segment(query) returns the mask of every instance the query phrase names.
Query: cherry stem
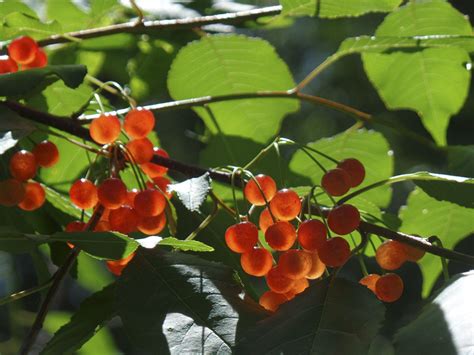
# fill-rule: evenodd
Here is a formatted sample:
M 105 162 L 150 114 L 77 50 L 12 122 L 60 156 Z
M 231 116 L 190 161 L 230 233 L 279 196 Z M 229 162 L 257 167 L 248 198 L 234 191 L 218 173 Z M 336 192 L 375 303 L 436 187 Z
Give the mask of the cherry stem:
M 214 195 L 210 195 L 211 198 L 213 202 L 213 209 L 209 215 L 202 221 L 198 227 L 185 238 L 185 240 L 192 240 L 204 229 L 208 226 L 217 215 L 219 210 L 219 204 L 217 200 L 212 196 Z

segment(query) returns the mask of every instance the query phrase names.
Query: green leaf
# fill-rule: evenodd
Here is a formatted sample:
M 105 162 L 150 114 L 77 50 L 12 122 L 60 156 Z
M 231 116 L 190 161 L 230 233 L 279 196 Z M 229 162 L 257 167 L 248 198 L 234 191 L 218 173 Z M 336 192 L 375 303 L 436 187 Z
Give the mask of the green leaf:
M 20 139 L 26 136 L 35 130 L 36 126 L 30 121 L 23 119 L 19 116 L 8 110 L 0 109 L 0 155 L 5 153 L 8 150 L 16 145 Z
M 239 343 L 237 349 L 238 353 L 267 354 L 358 354 L 366 354 L 372 340 L 380 326 L 384 316 L 384 307 L 369 290 L 355 283 L 342 279 L 327 279 L 318 282 L 292 301 L 281 306 L 277 313 L 261 322 L 247 333 Z
M 90 339 L 116 314 L 116 310 L 114 301 L 115 284 L 111 284 L 100 291 L 93 294 L 83 301 L 78 309 L 67 324 L 63 325 L 54 335 L 52 339 L 47 344 L 40 354 L 45 355 L 72 353 L 78 350 Z
M 447 151 L 448 169 L 449 173 L 454 174 L 465 176 L 474 177 L 474 145 L 470 145 L 466 146 L 451 146 L 447 147 Z
M 168 86 L 171 96 L 176 100 L 192 98 L 202 96 L 210 96 L 271 90 L 287 90 L 294 87 L 294 81 L 286 65 L 279 57 L 272 46 L 262 39 L 245 37 L 241 35 L 211 35 L 191 43 L 180 50 L 172 65 L 168 78 Z M 298 109 L 300 102 L 290 99 L 269 98 L 265 99 L 245 99 L 209 104 L 214 114 L 222 132 L 253 139 L 259 142 L 264 142 L 277 133 L 281 122 L 285 115 Z M 195 108 L 196 112 L 203 118 L 208 128 L 215 133 L 219 131 L 206 111 L 202 108 Z
M 205 173 L 205 174 L 199 177 L 186 180 L 180 183 L 174 184 L 169 185 L 168 190 L 176 192 L 178 197 L 185 207 L 192 212 L 200 211 L 198 210 L 202 204 L 206 199 L 208 194 L 211 189 L 211 181 L 209 173 Z
M 0 26 L 0 38 L 5 39 L 18 37 L 22 35 L 27 35 L 37 40 L 56 34 L 60 34 L 63 33 L 63 29 L 59 23 L 55 21 L 48 23 L 41 22 L 37 17 L 18 12 L 13 12 L 3 18 L 3 22 Z
M 4 20 L 3 19 L 3 18 L 11 13 L 19 12 L 32 17 L 36 17 L 36 13 L 29 7 L 27 5 L 20 1 L 4 1 L 0 2 L 0 19 Z
M 238 334 L 264 316 L 264 312 L 255 304 L 243 300 L 239 295 L 241 290 L 234 280 L 231 269 L 221 264 L 210 262 L 194 256 L 181 253 L 147 251 L 138 254 L 127 267 L 119 280 L 116 294 L 119 314 L 130 338 L 136 345 L 140 352 L 153 353 L 169 353 L 169 344 L 173 344 L 173 353 L 230 353 Z M 186 322 L 188 331 L 182 334 L 181 324 L 177 325 L 170 319 L 176 313 L 186 315 L 194 320 Z M 165 330 L 163 323 L 172 325 Z
M 395 336 L 395 346 L 397 354 L 411 355 L 426 354 L 467 354 L 473 351 L 472 332 L 474 327 L 472 314 L 474 310 L 471 300 L 474 286 L 474 272 L 470 271 L 459 275 L 441 290 L 421 311 L 415 320 L 398 330 Z
M 193 240 L 180 240 L 176 238 L 172 237 L 168 237 L 161 240 L 158 244 L 162 246 L 169 246 L 183 251 L 206 252 L 210 252 L 214 251 L 214 248 L 203 243 L 199 241 Z
M 425 126 L 438 144 L 446 144 L 445 133 L 451 116 L 459 111 L 466 99 L 470 78 L 470 73 L 466 66 L 471 61 L 465 50 L 458 48 L 430 48 L 414 53 L 401 53 L 381 54 L 367 53 L 362 56 L 366 73 L 388 108 L 393 109 L 407 108 L 416 111 L 420 116 Z M 376 36 L 409 36 L 446 35 L 472 35 L 472 28 L 467 19 L 447 2 L 436 0 L 430 1 L 412 2 L 388 15 L 376 31 Z
M 436 236 L 440 238 L 445 248 L 451 249 L 460 241 L 465 237 L 474 231 L 474 210 L 466 208 L 447 202 L 438 201 L 425 193 L 417 187 L 409 196 L 406 206 L 402 207 L 399 215 L 402 222 L 400 231 L 425 237 Z M 427 253 L 419 263 L 424 278 L 423 289 L 423 295 L 427 296 L 440 273 L 441 269 L 441 261 L 439 257 Z
M 87 72 L 87 67 L 80 65 L 63 65 L 59 66 L 48 66 L 43 68 L 33 69 L 2 75 L 0 77 L 0 96 L 5 96 L 7 97 L 24 95 L 35 89 L 47 86 L 58 80 L 62 80 L 69 88 L 76 88 L 82 83 Z
M 62 27 L 65 33 L 66 32 L 88 28 L 90 26 L 83 26 L 88 22 L 89 18 L 88 14 L 84 12 L 76 6 L 69 0 L 63 0 L 59 2 L 55 0 L 46 0 L 46 14 L 49 20 L 54 20 L 61 24 Z
M 366 171 L 366 176 L 364 181 L 359 187 L 363 187 L 382 180 L 387 179 L 393 174 L 393 154 L 384 137 L 379 133 L 373 131 L 359 130 L 345 132 L 330 138 L 324 138 L 314 143 L 310 143 L 309 146 L 322 152 L 332 157 L 337 160 L 342 160 L 348 158 L 356 158 L 362 162 Z M 323 173 L 321 169 L 313 162 L 302 151 L 298 151 L 293 157 L 290 163 L 290 169 L 297 174 L 301 175 L 306 179 L 300 184 L 320 184 Z M 377 189 L 369 191 L 363 195 L 360 201 L 360 205 L 361 209 L 370 209 L 366 212 L 377 212 L 369 205 L 374 204 L 379 207 L 384 207 L 389 203 L 391 195 L 391 187 L 385 186 Z M 336 164 L 326 159 L 313 154 L 325 168 L 330 169 L 335 168 Z M 358 201 L 354 200 L 352 203 L 358 207 Z M 322 198 L 321 202 L 326 201 Z

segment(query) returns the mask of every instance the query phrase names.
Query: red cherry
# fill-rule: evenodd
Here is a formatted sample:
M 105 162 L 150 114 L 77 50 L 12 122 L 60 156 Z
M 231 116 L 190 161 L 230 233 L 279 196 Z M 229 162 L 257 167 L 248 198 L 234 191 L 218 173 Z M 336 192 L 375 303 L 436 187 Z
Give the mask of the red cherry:
M 376 260 L 380 267 L 386 270 L 395 270 L 401 267 L 407 260 L 407 256 L 405 247 L 402 243 L 392 240 L 388 240 L 383 243 L 377 248 L 376 253 Z
M 311 255 L 312 261 L 312 266 L 309 272 L 307 273 L 306 278 L 311 279 L 316 279 L 322 276 L 326 270 L 326 266 L 320 259 L 318 254 L 315 250 L 314 252 L 306 252 Z
M 8 179 L 6 180 L 0 181 L 0 205 L 8 207 L 12 207 L 19 204 L 25 196 L 26 191 L 25 187 L 23 183 L 15 179 Z
M 98 188 L 98 197 L 99 201 L 105 208 L 113 210 L 119 208 L 125 201 L 127 197 L 127 189 L 124 183 L 120 179 L 116 178 L 110 178 L 103 181 Z
M 112 229 L 109 222 L 104 220 L 102 220 L 98 222 L 94 229 L 94 232 L 107 232 L 112 230 Z
M 44 204 L 45 200 L 45 191 L 43 187 L 39 183 L 35 182 L 28 182 L 25 186 L 25 195 L 22 201 L 18 205 L 18 207 L 26 211 L 31 211 L 35 210 L 39 208 Z
M 147 187 L 154 190 L 155 186 L 154 185 L 158 186 L 158 188 L 169 198 L 173 197 L 172 196 L 172 192 L 168 192 L 168 185 L 172 182 L 167 178 L 162 176 L 158 176 L 158 177 L 153 178 L 153 183 L 147 182 Z
M 17 152 L 11 157 L 9 166 L 11 175 L 18 180 L 25 181 L 32 178 L 36 175 L 37 168 L 37 164 L 35 156 L 32 153 L 25 150 L 20 150 L 22 151 Z
M 128 234 L 136 230 L 139 221 L 139 217 L 136 211 L 132 207 L 124 205 L 114 210 L 110 211 L 109 220 L 110 226 L 112 230 L 120 232 L 126 234 Z
M 392 273 L 390 273 L 381 276 L 375 283 L 375 293 L 378 298 L 384 302 L 390 303 L 394 302 L 400 298 L 403 292 L 404 286 L 403 280 L 397 275 Z
M 27 64 L 22 65 L 23 70 L 27 69 L 40 68 L 45 67 L 48 63 L 48 59 L 46 54 L 43 49 L 39 48 L 37 52 L 33 61 Z
M 97 143 L 102 145 L 112 143 L 120 136 L 120 132 L 121 128 L 119 119 L 114 115 L 102 115 L 97 118 L 93 120 L 89 128 L 90 134 L 93 140 Z
M 317 220 L 307 220 L 300 224 L 297 232 L 299 244 L 306 250 L 310 251 L 314 251 L 320 248 L 325 242 L 327 237 L 327 233 L 326 226 L 321 221 Z
M 353 158 L 349 158 L 342 161 L 337 165 L 337 167 L 347 172 L 350 178 L 351 187 L 355 187 L 361 184 L 365 177 L 365 169 L 362 163 L 358 160 Z
M 6 56 L 0 56 L 0 74 L 6 74 L 16 72 L 18 71 L 18 67 L 17 63 L 8 56 L 4 55 Z
M 158 214 L 160 215 L 149 217 L 139 217 L 138 228 L 139 231 L 147 235 L 155 235 L 161 232 L 165 227 L 167 222 L 165 213 Z
M 369 274 L 361 279 L 359 282 L 360 284 L 365 286 L 372 291 L 375 292 L 375 285 L 378 280 L 380 277 L 380 275 L 376 274 Z
M 54 143 L 45 140 L 35 146 L 32 152 L 34 155 L 39 166 L 44 167 L 50 167 L 56 164 L 59 160 L 59 152 L 57 147 Z
M 272 212 L 277 219 L 284 221 L 288 221 L 293 219 L 300 213 L 301 209 L 301 202 L 299 197 L 295 191 L 288 189 L 282 189 L 277 192 L 273 198 L 270 203 L 270 207 Z
M 133 189 L 129 191 L 127 191 L 127 197 L 125 203 L 125 204 L 129 206 L 134 207 L 134 200 L 136 196 L 139 192 L 139 190 L 137 189 Z
M 318 251 L 319 256 L 322 262 L 326 265 L 332 267 L 337 267 L 341 266 L 349 259 L 350 255 L 350 247 L 347 241 L 340 237 L 333 237 L 326 241 L 321 247 Z
M 133 109 L 126 114 L 124 121 L 124 128 L 126 132 L 130 137 L 135 139 L 144 138 L 152 131 L 155 125 L 155 119 L 153 113 L 146 109 L 137 108 L 139 109 Z
M 275 195 L 277 190 L 276 183 L 271 177 L 266 175 L 260 174 L 255 177 L 255 180 L 252 179 L 247 182 L 244 189 L 244 193 L 245 197 L 251 204 L 259 206 L 265 205 L 265 198 L 269 203 Z M 259 186 L 257 185 L 256 181 L 258 182 Z
M 278 293 L 285 293 L 290 291 L 294 287 L 295 280 L 289 278 L 284 275 L 281 271 L 279 267 L 274 267 L 268 272 L 266 276 L 266 280 L 267 284 L 272 291 Z
M 334 208 L 329 212 L 327 220 L 328 225 L 331 230 L 336 233 L 341 235 L 345 235 L 350 233 L 357 229 L 360 223 L 360 216 L 359 212 L 357 208 L 349 204 L 344 204 Z
M 140 165 L 141 168 L 146 175 L 153 179 L 153 178 L 160 177 L 166 174 L 168 170 L 168 168 L 151 162 L 147 162 Z M 169 158 L 169 156 L 167 152 L 163 149 L 156 147 L 154 147 L 153 151 L 155 155 L 167 158 Z
M 147 189 L 149 190 L 142 191 L 137 194 L 134 201 L 134 206 L 136 210 L 139 215 L 145 217 L 149 217 L 156 216 L 160 214 L 164 211 L 167 202 L 164 196 L 159 191 L 152 189 Z
M 286 251 L 292 247 L 296 239 L 296 231 L 292 224 L 288 222 L 284 221 L 280 221 L 275 223 L 268 228 L 265 233 L 265 238 L 270 247 L 275 250 L 282 251 Z
M 333 196 L 341 196 L 347 193 L 351 186 L 351 182 L 349 174 L 346 171 L 339 168 L 334 169 L 330 170 L 325 173 L 322 178 L 321 185 L 325 189 L 327 193 Z
M 279 259 L 278 264 L 281 274 L 291 279 L 296 280 L 303 278 L 308 274 L 311 269 L 312 265 L 312 258 L 310 254 L 304 251 L 300 250 L 291 249 L 282 254 Z
M 137 164 L 141 164 L 149 162 L 152 158 L 154 153 L 154 148 L 152 142 L 147 138 L 142 138 L 140 139 L 136 139 L 132 140 L 126 144 L 127 152 L 132 157 L 128 157 L 128 160 L 133 162 Z
M 92 182 L 84 178 L 74 182 L 69 191 L 69 195 L 72 203 L 81 209 L 88 209 L 93 207 L 97 204 L 98 200 L 98 195 L 96 186 Z
M 273 265 L 273 261 L 272 254 L 268 250 L 261 248 L 255 248 L 247 252 L 242 254 L 240 260 L 242 268 L 247 274 L 258 277 L 266 275 L 269 272 Z
M 225 233 L 225 240 L 228 247 L 233 251 L 237 253 L 245 253 L 249 252 L 253 249 L 256 244 L 258 240 L 258 229 L 253 223 L 249 222 L 241 222 L 239 223 L 228 227 Z
M 109 270 L 110 271 L 117 276 L 120 276 L 125 268 L 135 255 L 135 253 L 131 253 L 128 257 L 118 260 L 110 260 L 106 262 L 106 265 Z
M 288 299 L 284 294 L 271 291 L 267 291 L 259 298 L 259 303 L 262 307 L 271 312 L 276 312 L 280 305 L 288 301 Z
M 259 227 L 262 231 L 264 234 L 270 225 L 274 224 L 274 222 L 272 217 L 267 207 L 261 213 L 259 217 Z
M 79 221 L 72 221 L 66 225 L 65 230 L 67 232 L 80 232 L 84 230 L 86 226 L 86 223 Z
M 28 64 L 34 60 L 39 47 L 35 40 L 30 37 L 26 36 L 22 36 L 15 39 L 9 44 L 8 49 L 8 53 L 11 58 L 16 62 L 22 64 Z

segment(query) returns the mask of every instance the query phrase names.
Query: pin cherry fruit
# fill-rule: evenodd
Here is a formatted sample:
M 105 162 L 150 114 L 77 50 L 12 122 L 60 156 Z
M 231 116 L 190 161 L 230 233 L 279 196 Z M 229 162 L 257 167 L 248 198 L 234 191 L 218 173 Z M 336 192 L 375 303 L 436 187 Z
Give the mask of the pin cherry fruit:
M 310 251 L 314 251 L 320 248 L 325 242 L 327 237 L 327 233 L 326 226 L 321 221 L 317 220 L 306 220 L 300 224 L 297 232 L 299 244 L 306 250 Z
M 359 282 L 360 284 L 365 286 L 372 291 L 375 292 L 375 285 L 378 280 L 380 277 L 380 275 L 376 274 L 370 274 L 368 275 L 363 277 Z
M 246 253 L 252 251 L 258 240 L 258 229 L 253 223 L 249 222 L 241 222 L 239 223 L 228 227 L 225 233 L 225 240 L 228 247 L 233 251 L 237 253 Z
M 303 251 L 299 250 L 291 249 L 282 254 L 279 259 L 278 264 L 281 274 L 291 279 L 296 280 L 306 277 L 312 266 L 312 260 L 311 256 L 307 253 Z
M 353 206 L 349 204 L 343 204 L 332 209 L 329 213 L 327 218 L 327 222 L 330 229 L 334 232 L 340 235 L 345 235 L 350 233 L 354 231 L 359 226 L 360 222 L 360 215 L 358 209 Z
M 321 247 L 318 251 L 319 256 L 322 262 L 326 265 L 332 267 L 337 267 L 341 266 L 349 259 L 350 255 L 350 247 L 347 241 L 340 237 L 333 237 L 326 241 Z
M 271 210 L 275 217 L 282 221 L 288 221 L 292 220 L 300 213 L 301 209 L 301 201 L 297 193 L 292 190 L 288 189 L 283 189 L 278 191 L 270 202 L 270 206 Z
M 359 160 L 353 158 L 349 158 L 341 161 L 336 167 L 339 168 L 347 172 L 349 176 L 350 180 L 350 185 L 352 188 L 356 187 L 362 183 L 365 177 L 365 169 L 363 165 Z
M 8 56 L 0 56 L 0 74 L 4 74 L 16 72 L 18 71 L 18 66 L 16 62 Z
M 284 275 L 278 267 L 274 267 L 266 274 L 266 281 L 269 288 L 273 291 L 277 293 L 284 293 L 288 292 L 293 288 L 295 280 L 289 278 Z
M 145 138 L 153 129 L 155 125 L 155 118 L 152 112 L 146 109 L 133 109 L 127 113 L 124 120 L 124 129 L 131 138 L 136 139 Z
M 89 131 L 92 138 L 95 142 L 102 145 L 111 143 L 115 141 L 119 137 L 121 128 L 119 119 L 114 115 L 102 115 L 97 118 L 93 120 L 89 127 Z
M 275 223 L 268 227 L 265 233 L 265 238 L 270 247 L 275 250 L 280 251 L 285 251 L 291 248 L 295 242 L 296 238 L 296 231 L 292 224 L 288 222 L 284 221 L 280 221 Z
M 279 307 L 282 304 L 288 301 L 287 297 L 283 294 L 279 293 L 276 293 L 272 291 L 265 291 L 267 292 L 263 293 L 259 300 L 259 303 L 262 307 L 271 312 L 275 312 Z
M 56 145 L 49 141 L 46 140 L 36 145 L 32 151 L 33 155 L 34 155 L 39 166 L 44 167 L 51 167 L 55 165 L 59 160 L 59 151 Z
M 241 254 L 241 260 L 240 258 L 242 268 L 247 274 L 258 277 L 265 276 L 271 269 L 273 265 L 273 259 L 271 254 L 268 250 L 261 248 L 254 248 L 248 252 Z
M 11 157 L 9 166 L 11 175 L 18 180 L 25 181 L 32 178 L 36 175 L 37 169 L 37 162 L 35 157 L 32 153 L 25 150 L 22 150 L 17 152 Z
M 26 191 L 25 187 L 23 183 L 15 179 L 8 179 L 0 182 L 0 205 L 8 207 L 12 207 L 18 205 L 22 201 L 25 196 Z
M 276 184 L 272 177 L 265 175 L 261 174 L 254 177 L 256 178 L 248 181 L 244 188 L 244 194 L 246 199 L 253 205 L 262 206 L 266 204 L 265 201 L 270 202 L 275 195 L 277 191 Z
M 15 39 L 8 45 L 8 53 L 11 58 L 16 62 L 20 64 L 28 64 L 34 60 L 39 47 L 35 40 L 30 37 L 26 36 L 22 36 Z
M 335 168 L 326 172 L 323 176 L 321 182 L 322 187 L 326 190 L 326 192 L 332 196 L 341 196 L 347 193 L 351 186 L 351 182 L 349 174 L 344 170 L 339 168 Z
M 380 267 L 386 270 L 395 270 L 401 267 L 407 260 L 406 250 L 403 244 L 393 240 L 388 240 L 383 243 L 377 248 L 375 258 Z
M 31 211 L 35 210 L 39 208 L 44 204 L 45 200 L 45 191 L 43 187 L 39 183 L 35 182 L 28 182 L 25 186 L 25 196 L 18 205 L 19 208 L 26 211 Z
M 98 200 L 97 188 L 92 182 L 86 179 L 82 178 L 72 184 L 69 193 L 70 198 L 71 202 L 81 209 L 88 209 L 93 207 L 97 204 Z
M 396 274 L 390 273 L 381 276 L 375 283 L 375 293 L 378 298 L 384 302 L 390 303 L 398 300 L 401 296 L 403 292 L 404 286 L 403 280 Z
M 116 178 L 108 178 L 101 183 L 98 188 L 97 191 L 99 201 L 105 208 L 110 209 L 116 209 L 120 207 L 125 201 L 127 197 L 127 189 L 124 183 L 120 179 Z

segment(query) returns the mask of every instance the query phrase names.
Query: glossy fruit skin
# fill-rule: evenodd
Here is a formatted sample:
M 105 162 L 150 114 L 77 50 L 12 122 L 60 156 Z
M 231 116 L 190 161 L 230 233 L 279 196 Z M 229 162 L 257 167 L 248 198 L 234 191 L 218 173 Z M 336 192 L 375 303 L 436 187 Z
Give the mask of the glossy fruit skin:
M 8 207 L 12 207 L 18 205 L 23 199 L 25 197 L 26 191 L 24 183 L 21 182 L 15 179 L 9 179 L 0 181 L 0 205 Z
M 146 109 L 139 109 L 133 109 L 126 114 L 124 121 L 124 128 L 126 132 L 130 137 L 134 139 L 145 138 L 153 129 L 155 125 L 155 118 L 152 112 Z
M 153 183 L 147 182 L 147 187 L 153 189 L 155 188 L 155 184 L 168 198 L 171 198 L 173 193 L 168 191 L 168 185 L 172 182 L 167 178 L 162 176 L 158 176 L 158 177 L 153 178 Z
M 368 275 L 363 277 L 359 282 L 360 284 L 365 286 L 369 289 L 375 293 L 375 285 L 378 280 L 381 276 L 377 274 L 370 274 Z
M 244 194 L 246 199 L 253 205 L 262 206 L 266 204 L 265 201 L 270 202 L 275 195 L 277 191 L 277 187 L 274 179 L 266 175 L 260 174 L 255 176 L 255 180 L 252 179 L 248 181 L 244 188 Z M 256 182 L 257 181 L 260 186 L 260 190 Z
M 351 186 L 351 182 L 349 174 L 344 170 L 338 168 L 334 168 L 336 169 L 328 170 L 323 176 L 321 182 L 322 187 L 326 190 L 326 192 L 332 196 L 341 196 L 347 193 Z
M 40 68 L 45 67 L 48 63 L 48 59 L 46 54 L 42 48 L 38 48 L 38 50 L 36 53 L 35 57 L 32 61 L 27 64 L 22 65 L 22 69 L 24 70 L 29 69 Z
M 15 39 L 8 45 L 8 53 L 11 58 L 16 62 L 22 64 L 27 64 L 33 61 L 39 48 L 35 40 L 30 37 L 26 36 L 22 36 Z
M 362 163 L 358 160 L 354 158 L 349 158 L 341 161 L 336 167 L 346 171 L 350 178 L 351 187 L 353 188 L 356 187 L 362 183 L 365 177 L 365 169 Z
M 152 158 L 154 153 L 153 149 L 154 149 L 152 142 L 147 138 L 143 138 L 137 139 L 132 140 L 126 144 L 127 151 L 127 158 L 128 160 L 137 164 L 143 164 L 149 162 Z
M 144 163 L 140 166 L 144 173 L 151 178 L 161 177 L 167 173 L 168 169 L 167 167 L 156 164 L 152 162 L 146 162 L 148 163 Z M 154 155 L 163 157 L 165 158 L 169 158 L 169 156 L 167 152 L 163 149 L 154 146 L 153 151 Z
M 16 62 L 8 56 L 0 56 L 0 75 L 3 74 L 13 73 L 18 71 L 18 66 Z
M 356 230 L 360 223 L 360 216 L 359 212 L 357 208 L 349 204 L 343 204 L 332 209 L 329 213 L 327 219 L 328 227 L 335 233 L 341 235 L 345 235 L 350 233 Z
M 267 284 L 272 291 L 278 293 L 287 293 L 293 288 L 295 280 L 289 278 L 283 275 L 278 267 L 274 267 L 266 274 L 266 280 Z
M 35 157 L 37 162 L 39 166 L 47 168 L 55 165 L 59 160 L 59 151 L 56 145 L 49 141 L 45 140 L 35 146 L 32 152 Z
M 301 246 L 306 250 L 310 251 L 314 251 L 320 248 L 322 244 L 324 244 L 327 238 L 327 230 L 325 224 L 318 220 L 307 220 L 301 223 L 297 231 L 298 240 Z
M 134 200 L 136 196 L 139 192 L 139 190 L 135 188 L 134 189 L 127 191 L 127 196 L 126 200 L 124 204 L 128 205 L 129 206 L 134 207 Z
M 259 298 L 259 303 L 262 307 L 271 312 L 276 312 L 280 305 L 288 301 L 287 297 L 283 294 L 279 293 L 276 293 L 272 291 L 267 291 Z
M 228 227 L 225 233 L 225 240 L 228 247 L 233 251 L 237 253 L 247 253 L 252 251 L 258 240 L 258 229 L 253 223 L 249 222 L 241 222 Z
M 128 234 L 136 230 L 139 221 L 139 217 L 136 211 L 132 207 L 124 205 L 117 209 L 110 211 L 109 220 L 110 225 L 113 231 L 117 231 L 124 234 Z
M 286 251 L 292 247 L 296 240 L 296 231 L 292 224 L 288 222 L 284 221 L 280 221 L 275 223 L 268 228 L 265 233 L 265 238 L 270 247 L 275 250 L 282 251 Z
M 37 169 L 37 164 L 35 156 L 32 153 L 25 150 L 22 150 L 17 152 L 11 157 L 9 166 L 11 175 L 16 179 L 21 181 L 25 181 L 32 178 L 36 175 Z
M 327 240 L 325 244 L 318 250 L 319 257 L 324 264 L 331 267 L 337 267 L 341 266 L 349 259 L 350 255 L 350 247 L 348 243 L 344 238 L 338 237 L 334 237 Z
M 293 219 L 300 213 L 301 209 L 301 201 L 297 193 L 292 190 L 288 189 L 283 189 L 278 191 L 270 202 L 270 206 L 271 210 L 275 217 L 282 221 L 289 221 Z
M 397 301 L 403 293 L 404 285 L 403 281 L 398 275 L 393 273 L 389 273 L 381 276 L 375 283 L 375 294 L 381 301 L 389 303 Z
M 291 249 L 282 254 L 281 255 L 278 262 L 278 266 L 282 275 L 294 280 L 298 280 L 306 277 L 312 266 L 312 260 L 311 256 L 307 253 L 299 250 Z
M 403 243 L 403 246 L 405 250 L 407 260 L 409 261 L 416 262 L 420 260 L 425 254 L 425 251 L 421 249 Z
M 90 181 L 83 178 L 73 183 L 69 191 L 69 195 L 72 203 L 81 209 L 88 209 L 93 207 L 97 204 L 98 200 L 98 196 L 97 187 Z
M 395 270 L 399 268 L 407 261 L 407 257 L 405 249 L 403 244 L 392 240 L 390 240 L 383 243 L 377 248 L 376 253 L 376 260 L 380 267 L 386 270 Z
M 148 217 L 139 217 L 139 221 L 137 226 L 138 230 L 147 235 L 155 235 L 161 232 L 165 227 L 167 222 L 165 212 L 156 216 Z
M 260 213 L 259 220 L 259 227 L 262 231 L 264 234 L 270 225 L 274 224 L 274 222 L 272 217 L 267 207 Z
M 95 142 L 102 145 L 111 143 L 115 141 L 120 136 L 120 132 L 121 128 L 119 119 L 114 115 L 102 115 L 97 118 L 93 120 L 89 128 L 90 135 Z
M 253 276 L 260 277 L 266 275 L 271 269 L 273 265 L 273 259 L 271 254 L 268 250 L 261 248 L 255 248 L 250 251 L 242 254 L 240 260 L 242 268 L 246 273 Z
M 116 178 L 108 178 L 101 183 L 97 189 L 99 202 L 106 208 L 111 210 L 119 208 L 125 201 L 127 197 L 127 189 L 124 183 L 120 179 Z
M 33 211 L 39 208 L 44 204 L 45 200 L 45 191 L 43 187 L 39 183 L 35 182 L 29 182 L 25 184 L 25 195 L 21 202 L 18 205 L 19 208 L 26 211 Z
M 320 259 L 318 254 L 315 250 L 314 252 L 307 252 L 311 257 L 312 263 L 311 268 L 307 274 L 306 273 L 306 278 L 309 279 L 317 279 L 321 277 L 324 273 L 326 269 L 326 266 Z
M 136 210 L 139 215 L 145 217 L 149 217 L 156 216 L 162 213 L 165 209 L 167 203 L 166 199 L 160 191 L 152 189 L 147 189 L 149 190 L 142 191 L 137 194 L 134 200 L 134 206 Z
M 123 259 L 117 260 L 110 260 L 106 262 L 106 265 L 110 272 L 111 272 L 117 276 L 120 276 L 125 268 L 128 264 L 134 257 L 136 253 L 132 253 L 127 257 Z

